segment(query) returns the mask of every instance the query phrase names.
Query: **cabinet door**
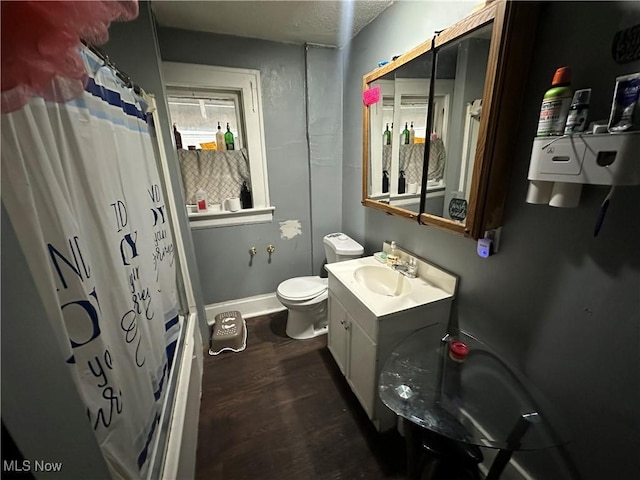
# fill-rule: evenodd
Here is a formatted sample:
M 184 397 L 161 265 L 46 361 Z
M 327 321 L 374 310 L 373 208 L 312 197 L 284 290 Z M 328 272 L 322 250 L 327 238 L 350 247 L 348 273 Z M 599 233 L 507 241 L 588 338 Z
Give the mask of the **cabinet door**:
M 350 346 L 349 363 L 347 379 L 351 387 L 370 418 L 374 417 L 374 404 L 376 397 L 376 380 L 375 376 L 376 368 L 376 345 L 358 324 L 347 314 L 350 333 Z
M 347 313 L 345 309 L 341 304 L 331 293 L 328 298 L 329 308 L 328 335 L 328 347 L 341 372 L 346 376 L 347 366 L 348 330 L 347 317 Z

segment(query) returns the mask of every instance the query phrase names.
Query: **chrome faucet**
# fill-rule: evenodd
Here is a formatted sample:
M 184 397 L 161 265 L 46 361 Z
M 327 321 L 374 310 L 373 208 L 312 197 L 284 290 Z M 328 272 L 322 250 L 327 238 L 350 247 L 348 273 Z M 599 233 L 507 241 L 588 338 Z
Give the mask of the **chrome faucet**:
M 418 273 L 417 264 L 417 259 L 413 257 L 409 257 L 409 262 L 401 260 L 397 263 L 392 266 L 392 268 L 408 278 L 416 278 Z

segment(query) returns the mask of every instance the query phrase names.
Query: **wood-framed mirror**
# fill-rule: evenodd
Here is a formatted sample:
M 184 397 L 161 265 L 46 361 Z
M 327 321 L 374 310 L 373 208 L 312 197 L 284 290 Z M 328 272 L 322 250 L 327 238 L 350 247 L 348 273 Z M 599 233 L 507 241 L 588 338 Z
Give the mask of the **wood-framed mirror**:
M 363 109 L 363 205 L 476 239 L 482 237 L 485 231 L 500 226 L 506 193 L 511 150 L 534 37 L 538 6 L 535 2 L 494 1 L 387 64 L 363 76 L 363 91 L 379 85 L 381 91 L 380 100 Z M 428 170 L 423 179 L 425 148 L 429 153 Z M 427 115 L 432 115 L 431 131 L 427 131 Z M 433 86 L 433 104 L 429 103 L 429 88 Z

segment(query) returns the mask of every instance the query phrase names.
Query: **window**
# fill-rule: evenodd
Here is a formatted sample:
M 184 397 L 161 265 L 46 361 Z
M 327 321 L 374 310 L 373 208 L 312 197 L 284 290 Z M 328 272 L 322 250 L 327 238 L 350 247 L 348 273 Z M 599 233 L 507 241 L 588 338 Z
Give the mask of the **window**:
M 178 126 L 183 148 L 205 148 L 216 140 L 217 127 L 220 126 L 223 134 L 228 126 L 236 138 L 235 149 L 241 150 L 242 146 L 242 131 L 239 127 L 242 123 L 239 105 L 240 96 L 236 93 L 217 92 L 212 90 L 197 91 L 188 89 L 167 88 L 167 97 L 171 122 Z M 214 148 L 219 149 L 218 144 Z
M 197 213 L 189 204 L 187 208 L 192 228 L 232 225 L 270 221 L 274 210 L 269 200 L 259 71 L 200 65 L 166 62 L 162 65 L 171 122 L 180 134 L 183 148 L 178 153 L 187 203 L 193 203 L 195 191 L 202 187 L 207 193 L 210 209 L 207 213 Z M 252 207 L 231 212 L 225 199 L 239 196 L 244 182 L 251 191 Z M 215 140 L 219 124 L 223 133 L 227 133 L 227 126 L 233 135 L 234 151 L 222 151 Z

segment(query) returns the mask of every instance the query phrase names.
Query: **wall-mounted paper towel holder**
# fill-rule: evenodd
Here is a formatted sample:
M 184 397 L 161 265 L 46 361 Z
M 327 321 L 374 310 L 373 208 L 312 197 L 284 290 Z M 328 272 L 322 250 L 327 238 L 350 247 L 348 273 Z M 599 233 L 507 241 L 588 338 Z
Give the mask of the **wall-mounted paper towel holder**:
M 621 185 L 640 185 L 640 131 L 633 132 L 594 134 L 574 134 L 556 138 L 548 137 L 538 137 L 534 139 L 528 178 L 530 182 L 526 199 L 528 203 L 547 204 L 558 207 L 577 207 L 581 190 L 583 184 L 616 186 Z

